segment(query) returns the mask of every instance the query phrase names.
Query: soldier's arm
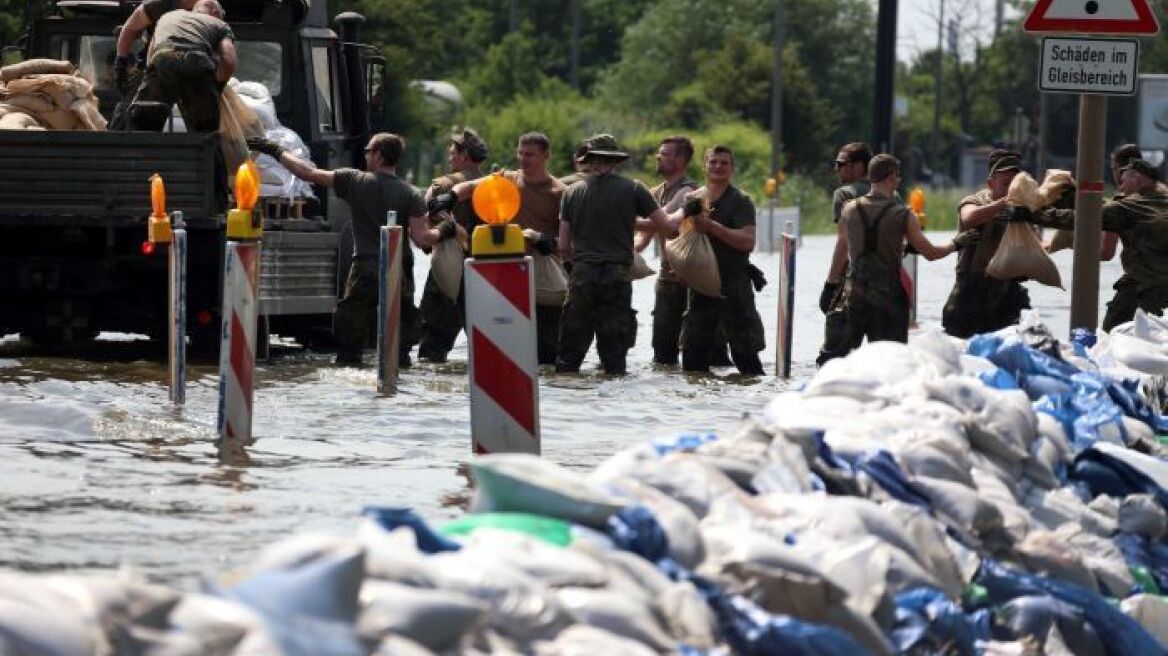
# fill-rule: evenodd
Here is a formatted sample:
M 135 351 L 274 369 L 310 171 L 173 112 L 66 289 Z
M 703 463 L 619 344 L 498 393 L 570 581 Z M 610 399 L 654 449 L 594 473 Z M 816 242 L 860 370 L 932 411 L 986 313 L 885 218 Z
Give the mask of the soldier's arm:
M 1100 245 L 1100 261 L 1109 261 L 1113 259 L 1116 253 L 1118 242 L 1118 235 L 1113 232 L 1103 232 Z
M 222 83 L 226 83 L 234 74 L 236 70 L 238 61 L 234 41 L 229 38 L 223 38 L 220 43 L 217 50 L 218 62 L 216 73 L 216 79 Z
M 1008 205 L 1004 197 L 983 206 L 978 206 L 972 203 L 968 203 L 959 207 L 959 215 L 960 229 L 963 231 L 982 226 L 993 220 Z
M 298 178 L 323 187 L 332 187 L 335 179 L 335 171 L 318 169 L 314 164 L 305 161 L 286 151 L 280 153 L 279 162 L 290 172 Z
M 708 235 L 721 241 L 738 251 L 749 253 L 754 250 L 756 241 L 756 232 L 754 224 L 736 228 L 730 228 L 710 219 L 702 217 L 696 217 L 695 223 L 703 224 L 704 230 Z
M 417 246 L 422 249 L 431 248 L 442 239 L 439 229 L 431 227 L 427 215 L 424 213 L 409 217 L 409 232 L 411 240 Z
M 842 283 L 847 263 L 847 240 L 846 233 L 841 224 L 837 221 L 837 239 L 834 247 L 826 281 L 828 284 L 838 284 Z
M 484 177 L 473 180 L 464 181 L 453 186 L 450 190 L 457 200 L 462 201 L 472 199 L 474 189 L 483 181 L 488 177 Z M 426 200 L 429 200 L 430 195 L 430 191 L 428 188 Z
M 561 219 L 559 226 L 558 247 L 561 258 L 565 261 L 570 261 L 573 255 L 570 231 L 570 224 L 566 221 Z
M 917 216 L 911 212 L 907 212 L 906 225 L 906 236 L 909 244 L 928 260 L 933 261 L 947 256 L 957 250 L 956 244 L 952 241 L 940 247 L 934 245 L 924 234 L 920 226 Z
M 139 5 L 134 10 L 129 18 L 124 25 L 119 33 L 116 48 L 116 56 L 128 56 L 135 40 L 148 28 L 151 22 L 149 17 L 146 14 L 143 5 Z
M 639 253 L 644 251 L 652 241 L 655 235 L 655 231 L 650 231 L 648 232 L 639 232 L 636 234 L 636 238 L 634 246 L 634 251 Z

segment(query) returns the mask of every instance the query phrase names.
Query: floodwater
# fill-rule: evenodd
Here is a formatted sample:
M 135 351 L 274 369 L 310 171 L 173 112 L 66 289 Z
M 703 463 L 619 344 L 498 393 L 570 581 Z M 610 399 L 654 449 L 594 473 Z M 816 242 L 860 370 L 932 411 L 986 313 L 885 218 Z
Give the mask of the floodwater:
M 461 337 L 447 365 L 418 365 L 404 372 L 396 397 L 377 396 L 373 369 L 334 368 L 327 354 L 306 353 L 293 347 L 276 349 L 272 360 L 258 367 L 251 463 L 245 466 L 220 464 L 215 449 L 217 366 L 197 363 L 190 371 L 187 407 L 177 411 L 168 404 L 162 355 L 127 336 L 104 336 L 94 347 L 77 354 L 38 354 L 11 335 L 0 342 L 0 567 L 36 571 L 113 567 L 130 562 L 156 581 L 180 586 L 248 565 L 265 545 L 300 531 L 352 532 L 358 511 L 367 504 L 415 507 L 431 520 L 453 517 L 464 507 L 470 491 L 463 464 L 471 457 L 465 341 Z M 539 381 L 543 456 L 572 468 L 589 468 L 626 444 L 690 429 L 734 430 L 744 414 L 757 411 L 787 384 L 772 377 L 742 380 L 726 369 L 711 377 L 692 377 L 652 365 L 650 342 L 653 277 L 633 284 L 640 328 L 638 343 L 629 356 L 630 376 L 614 380 L 595 373 L 597 357 L 590 355 L 582 375 L 564 376 L 546 372 Z M 804 380 L 812 374 L 823 321 L 816 305 L 834 238 L 805 237 L 798 255 L 793 381 Z M 921 263 L 920 324 L 939 326 L 941 307 L 953 281 L 953 257 L 936 263 Z M 763 364 L 773 373 L 778 257 L 760 252 L 752 257 L 772 281 L 757 299 L 768 332 Z M 1069 293 L 1030 283 L 1032 302 L 1058 337 L 1068 334 Z M 1120 271 L 1117 260 L 1102 266 L 1100 307 Z M 1065 251 L 1055 257 L 1069 289 L 1071 253 Z M 427 258 L 421 257 L 415 272 L 421 290 Z

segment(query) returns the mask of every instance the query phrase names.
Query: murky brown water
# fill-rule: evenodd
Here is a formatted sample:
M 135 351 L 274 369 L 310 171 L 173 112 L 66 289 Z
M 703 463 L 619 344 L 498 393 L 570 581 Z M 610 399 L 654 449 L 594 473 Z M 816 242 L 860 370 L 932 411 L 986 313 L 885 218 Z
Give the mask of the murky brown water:
M 221 465 L 214 450 L 217 371 L 211 364 L 191 367 L 187 407 L 177 411 L 168 404 L 161 356 L 137 342 L 103 340 L 81 357 L 37 354 L 11 336 L 0 342 L 0 567 L 35 570 L 105 567 L 131 561 L 157 581 L 175 584 L 245 565 L 265 546 L 290 533 L 308 530 L 350 532 L 359 509 L 366 504 L 413 506 L 432 519 L 457 515 L 469 492 L 462 465 L 470 456 L 465 343 L 461 337 L 448 365 L 418 365 L 405 372 L 396 398 L 376 396 L 374 370 L 334 369 L 328 356 L 284 348 L 258 367 L 252 463 L 244 468 Z M 629 359 L 630 376 L 614 380 L 592 373 L 598 361 L 591 355 L 581 376 L 544 375 L 540 385 L 544 456 L 569 466 L 587 468 L 626 444 L 687 429 L 733 430 L 742 414 L 756 410 L 786 384 L 772 378 L 744 381 L 723 371 L 719 377 L 691 377 L 651 366 L 650 336 L 653 278 L 634 283 L 634 306 L 639 310 L 640 338 Z M 832 241 L 827 237 L 807 237 L 799 254 L 794 380 L 809 377 L 823 328 L 816 304 Z M 953 280 L 951 259 L 921 266 L 921 324 L 939 325 L 941 306 Z M 1069 293 L 1030 284 L 1033 303 L 1059 337 L 1067 333 Z M 758 299 L 768 331 L 764 365 L 773 370 L 777 257 L 759 253 L 753 257 L 772 281 Z M 1105 264 L 1101 277 L 1101 305 L 1119 274 L 1118 261 Z M 1071 256 L 1067 251 L 1055 257 L 1069 288 Z M 419 257 L 419 290 L 426 260 Z

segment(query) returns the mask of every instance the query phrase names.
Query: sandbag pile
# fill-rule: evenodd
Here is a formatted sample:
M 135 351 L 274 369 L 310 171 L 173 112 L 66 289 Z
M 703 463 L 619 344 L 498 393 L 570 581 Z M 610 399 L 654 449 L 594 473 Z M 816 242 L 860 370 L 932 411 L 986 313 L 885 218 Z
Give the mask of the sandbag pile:
M 93 91 L 92 83 L 78 72 L 71 62 L 43 59 L 34 59 L 0 68 L 0 129 L 27 130 L 81 130 L 94 131 L 106 129 L 106 122 L 99 112 L 99 103 Z
M 874 342 L 822 368 L 800 391 L 783 392 L 734 435 L 688 434 L 629 447 L 586 474 L 525 454 L 483 456 L 469 463 L 476 489 L 468 516 L 433 527 L 407 509 L 368 508 L 353 536 L 300 535 L 271 546 L 241 578 L 182 595 L 137 580 L 54 575 L 4 575 L 0 580 L 0 646 L 33 653 L 270 654 L 793 654 L 797 656 L 1044 654 L 1143 656 L 1168 653 L 1168 512 L 1168 465 L 1157 437 L 1166 433 L 1161 369 L 1118 339 L 1126 336 L 1159 351 L 1168 347 L 1168 323 L 1147 315 L 1095 343 L 1059 343 L 1032 313 L 1019 326 L 959 342 L 937 332 L 922 332 L 909 344 Z

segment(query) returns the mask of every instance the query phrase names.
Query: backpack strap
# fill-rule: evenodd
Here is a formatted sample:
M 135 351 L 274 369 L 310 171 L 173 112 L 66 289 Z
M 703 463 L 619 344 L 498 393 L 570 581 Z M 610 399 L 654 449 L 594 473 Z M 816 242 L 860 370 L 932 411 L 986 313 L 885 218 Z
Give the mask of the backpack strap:
M 875 219 L 870 222 L 863 208 L 865 204 L 865 199 L 861 198 L 856 201 L 857 211 L 864 225 L 865 232 L 864 245 L 862 253 L 875 253 L 877 249 L 878 228 L 881 222 L 893 205 L 892 203 L 885 205 L 877 214 Z

